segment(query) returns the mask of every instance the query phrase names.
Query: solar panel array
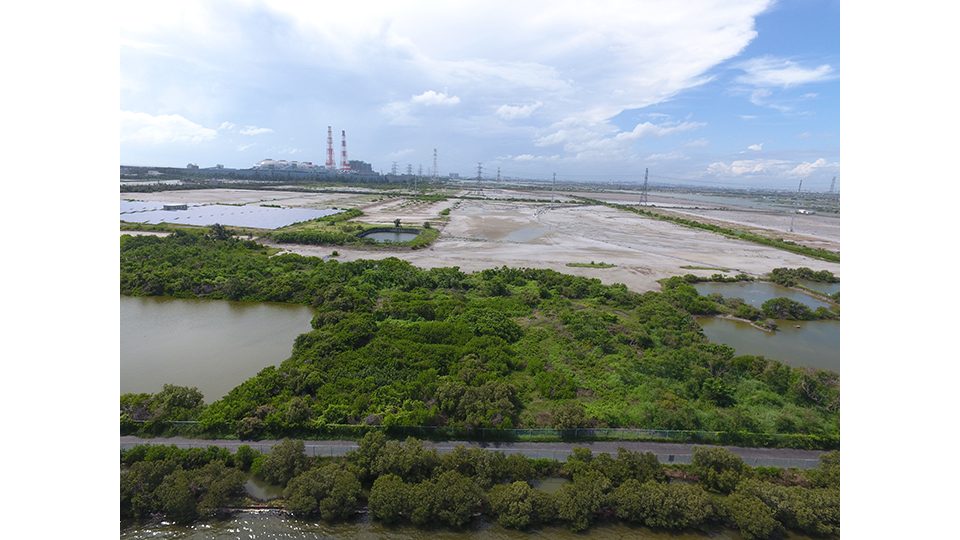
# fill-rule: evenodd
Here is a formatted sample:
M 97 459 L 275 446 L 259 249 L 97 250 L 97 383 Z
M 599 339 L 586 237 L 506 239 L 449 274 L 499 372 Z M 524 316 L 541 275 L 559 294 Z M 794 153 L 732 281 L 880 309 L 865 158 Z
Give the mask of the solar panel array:
M 274 229 L 300 222 L 311 220 L 342 212 L 342 210 L 322 210 L 298 208 L 281 208 L 250 206 L 208 205 L 188 205 L 188 210 L 163 210 L 164 203 L 121 201 L 121 220 L 128 222 L 154 224 L 162 223 L 207 226 L 215 224 L 266 229 Z

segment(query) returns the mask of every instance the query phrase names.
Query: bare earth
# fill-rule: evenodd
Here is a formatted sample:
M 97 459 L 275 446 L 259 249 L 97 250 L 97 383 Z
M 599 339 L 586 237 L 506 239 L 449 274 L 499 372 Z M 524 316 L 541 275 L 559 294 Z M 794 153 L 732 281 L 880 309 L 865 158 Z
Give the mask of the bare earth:
M 368 193 L 308 193 L 220 189 L 139 194 L 121 194 L 121 198 L 167 202 L 269 204 L 322 208 L 360 208 L 364 213 L 363 222 L 391 225 L 399 217 L 403 226 L 422 226 L 425 221 L 442 230 L 440 238 L 428 249 L 365 250 L 340 246 L 313 246 L 265 243 L 299 255 L 327 257 L 337 249 L 340 262 L 397 257 L 421 268 L 457 266 L 466 273 L 502 266 L 552 269 L 564 273 L 599 279 L 605 284 L 622 283 L 635 292 L 660 291 L 659 279 L 689 273 L 700 275 L 745 273 L 757 277 L 780 267 L 808 267 L 814 270 L 828 270 L 840 277 L 840 265 L 669 223 L 601 206 L 575 206 L 499 200 L 505 198 L 550 200 L 549 191 L 484 190 L 485 200 L 460 199 L 433 203 L 401 198 L 383 199 Z M 721 210 L 714 205 L 680 199 L 650 196 L 650 203 L 690 217 L 738 229 L 779 231 L 777 235 L 813 246 L 840 249 L 839 217 L 829 215 L 793 216 L 794 234 L 789 233 L 791 212 L 773 209 L 739 208 L 726 203 Z M 637 194 L 582 194 L 587 197 L 636 204 Z M 567 263 L 602 262 L 618 265 L 613 268 L 567 267 Z M 451 213 L 446 219 L 438 214 L 449 206 Z

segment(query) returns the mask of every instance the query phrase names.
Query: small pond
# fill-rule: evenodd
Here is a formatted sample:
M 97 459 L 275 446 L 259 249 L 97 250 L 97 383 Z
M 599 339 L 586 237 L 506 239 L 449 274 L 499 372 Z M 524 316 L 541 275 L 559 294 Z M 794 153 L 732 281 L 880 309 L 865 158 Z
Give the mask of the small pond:
M 768 358 L 777 360 L 793 367 L 806 366 L 840 372 L 840 322 L 835 320 L 801 321 L 777 320 L 778 329 L 775 333 L 757 329 L 745 322 L 719 318 L 697 317 L 697 322 L 711 342 L 726 344 L 735 349 L 737 355 L 762 355 Z
M 840 283 L 835 283 L 817 282 L 806 280 L 799 280 L 798 285 L 827 294 L 831 295 L 840 291 Z
M 262 501 L 269 501 L 283 497 L 284 488 L 278 485 L 270 484 L 256 477 L 254 474 L 250 473 L 244 487 L 247 494 L 256 499 Z
M 506 242 L 524 243 L 529 242 L 547 233 L 548 231 L 538 228 L 524 228 L 512 232 L 506 235 L 502 240 Z
M 369 233 L 362 236 L 364 238 L 369 238 L 382 243 L 387 243 L 408 242 L 413 240 L 420 234 L 419 231 L 415 232 L 401 230 L 399 231 L 381 231 Z

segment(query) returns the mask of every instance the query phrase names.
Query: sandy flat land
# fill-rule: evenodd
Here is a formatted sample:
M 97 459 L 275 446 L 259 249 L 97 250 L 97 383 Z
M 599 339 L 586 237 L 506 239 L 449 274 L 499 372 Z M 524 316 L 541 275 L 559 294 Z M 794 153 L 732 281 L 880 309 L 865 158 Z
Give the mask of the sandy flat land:
M 375 252 L 339 247 L 275 245 L 288 251 L 305 255 L 328 256 L 333 248 L 339 252 L 338 260 L 375 259 L 396 256 L 422 268 L 457 266 L 463 271 L 471 272 L 504 265 L 511 267 L 549 268 L 564 273 L 599 279 L 606 284 L 623 283 L 636 292 L 659 291 L 658 279 L 689 273 L 708 276 L 719 271 L 682 268 L 688 266 L 729 269 L 728 276 L 743 272 L 756 277 L 769 272 L 774 268 L 807 266 L 815 270 L 826 269 L 840 276 L 840 265 L 816 260 L 787 252 L 598 206 L 554 207 L 543 204 L 489 201 L 460 201 L 450 215 L 450 222 L 442 228 L 441 237 L 428 249 L 419 251 Z M 567 263 L 602 262 L 618 265 L 607 269 L 568 267 Z
M 288 192 L 218 189 L 140 194 L 121 194 L 121 198 L 169 202 L 205 203 L 278 204 L 286 206 L 358 208 L 364 212 L 361 222 L 390 225 L 399 217 L 402 225 L 421 226 L 425 220 L 442 231 L 440 238 L 428 249 L 366 250 L 337 246 L 308 246 L 264 243 L 298 254 L 325 257 L 337 249 L 340 261 L 397 257 L 423 268 L 457 266 L 467 273 L 500 266 L 552 269 L 564 273 L 599 279 L 605 284 L 622 283 L 633 291 L 661 290 L 657 280 L 687 273 L 706 276 L 716 273 L 761 276 L 778 267 L 807 267 L 817 270 L 828 270 L 839 276 L 841 266 L 776 249 L 600 206 L 549 204 L 523 201 L 454 199 L 437 203 L 400 198 L 382 199 L 368 194 Z M 694 201 L 650 198 L 651 204 L 673 204 L 671 211 L 733 227 L 788 231 L 791 214 L 768 209 L 738 208 L 717 209 Z M 817 214 L 810 216 L 797 215 L 794 224 L 795 235 L 783 234 L 787 239 L 804 237 L 805 243 L 823 242 L 823 247 L 839 248 L 839 217 Z M 501 190 L 497 198 L 530 199 L 549 198 L 549 192 Z M 605 194 L 602 199 L 625 203 L 636 202 L 636 194 Z M 618 265 L 613 268 L 567 267 L 567 263 L 602 262 Z M 438 216 L 444 208 L 452 208 L 448 219 Z M 583 194 L 600 199 L 597 194 Z

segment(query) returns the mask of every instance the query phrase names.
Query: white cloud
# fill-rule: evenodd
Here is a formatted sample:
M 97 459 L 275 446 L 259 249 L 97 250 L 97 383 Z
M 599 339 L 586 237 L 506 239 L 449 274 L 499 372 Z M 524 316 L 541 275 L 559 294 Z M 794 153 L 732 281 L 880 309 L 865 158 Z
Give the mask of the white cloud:
M 455 105 L 460 102 L 460 98 L 457 96 L 449 96 L 444 92 L 439 93 L 430 90 L 423 93 L 423 94 L 412 96 L 411 101 L 416 104 L 429 105 Z
M 786 176 L 804 178 L 809 176 L 819 169 L 832 168 L 839 168 L 840 163 L 828 163 L 825 159 L 821 158 L 812 163 L 804 162 L 797 166 L 793 169 L 785 173 Z
M 647 157 L 648 160 L 658 161 L 675 160 L 684 160 L 689 158 L 679 151 L 673 151 L 669 153 L 663 153 L 653 154 Z
M 769 56 L 765 56 L 741 63 L 737 66 L 747 73 L 738 77 L 735 81 L 760 87 L 786 87 L 835 79 L 836 75 L 833 68 L 826 64 L 813 68 L 805 68 L 790 60 L 780 59 Z
M 249 144 L 243 145 L 239 145 L 235 150 L 239 152 L 247 149 L 251 147 L 256 145 L 258 143 L 251 143 Z
M 779 178 L 804 178 L 822 169 L 839 168 L 840 163 L 830 163 L 822 158 L 812 163 L 806 162 L 798 164 L 794 161 L 772 159 L 762 160 L 737 160 L 728 165 L 723 162 L 715 162 L 708 167 L 706 173 L 722 177 L 740 177 L 754 175 L 760 175 Z
M 242 135 L 252 136 L 267 133 L 273 133 L 273 129 L 267 128 L 259 128 L 256 126 L 247 126 L 238 132 Z
M 684 145 L 687 147 L 697 148 L 706 146 L 709 144 L 706 138 L 701 138 Z
M 181 142 L 198 143 L 216 138 L 216 130 L 210 129 L 190 121 L 178 114 L 153 116 L 149 114 L 120 110 L 120 142 L 136 142 L 158 144 L 173 142 Z
M 236 125 L 230 122 L 226 121 L 220 125 L 219 130 L 225 130 L 232 131 L 235 129 Z
M 574 155 L 574 160 L 635 159 L 632 149 L 633 143 L 648 137 L 662 137 L 698 128 L 706 125 L 705 123 L 687 122 L 675 125 L 644 123 L 638 124 L 630 131 L 616 133 L 616 129 L 606 122 L 590 123 L 583 120 L 569 118 L 550 127 L 553 132 L 535 139 L 534 144 L 539 147 L 558 145 L 562 145 L 564 150 Z
M 511 120 L 519 118 L 527 118 L 537 109 L 543 105 L 539 100 L 535 103 L 530 105 L 519 106 L 503 105 L 499 107 L 495 113 L 498 116 L 506 120 Z
M 530 154 L 523 154 L 516 156 L 508 156 L 504 159 L 512 160 L 518 162 L 540 162 L 557 161 L 560 159 L 560 155 L 546 156 L 537 156 Z
M 712 174 L 720 176 L 739 176 L 751 174 L 781 174 L 783 168 L 788 162 L 781 160 L 738 160 L 728 165 L 722 162 L 717 162 L 710 165 L 707 170 L 707 174 Z
M 388 157 L 396 158 L 409 154 L 413 153 L 415 151 L 411 148 L 407 148 L 405 149 L 390 153 Z
M 758 151 L 762 151 L 762 147 L 763 143 L 762 143 L 751 145 L 747 148 L 750 150 Z

